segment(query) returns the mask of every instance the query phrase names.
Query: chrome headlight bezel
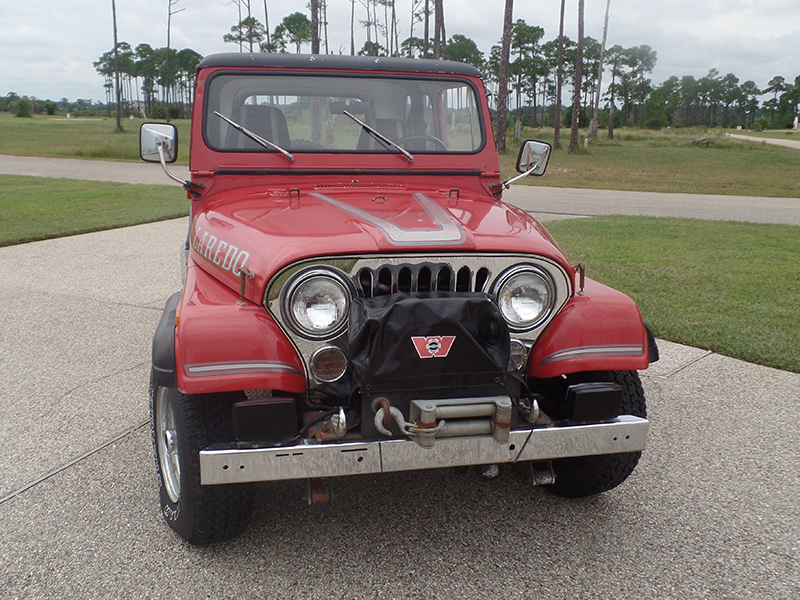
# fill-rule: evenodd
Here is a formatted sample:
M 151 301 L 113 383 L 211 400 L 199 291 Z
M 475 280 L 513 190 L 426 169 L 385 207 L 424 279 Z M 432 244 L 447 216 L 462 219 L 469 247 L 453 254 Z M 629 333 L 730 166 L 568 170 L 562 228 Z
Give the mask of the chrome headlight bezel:
M 352 291 L 347 279 L 335 270 L 322 267 L 316 267 L 302 270 L 293 275 L 281 292 L 280 309 L 282 319 L 294 333 L 303 338 L 310 340 L 330 340 L 341 334 L 347 327 L 349 312 L 352 299 Z M 308 318 L 304 324 L 298 316 L 298 304 L 302 302 L 301 294 L 308 291 L 314 283 L 321 284 L 333 297 L 332 305 L 335 315 L 330 324 L 318 327 L 311 325 L 312 318 Z
M 525 332 L 533 330 L 549 319 L 557 302 L 556 286 L 550 273 L 536 265 L 527 264 L 513 266 L 499 276 L 493 287 L 492 294 L 498 307 L 511 332 Z M 510 286 L 519 286 L 521 281 L 526 277 L 533 281 L 542 294 L 541 309 L 532 317 L 526 318 L 518 312 L 514 316 L 513 309 L 502 299 Z

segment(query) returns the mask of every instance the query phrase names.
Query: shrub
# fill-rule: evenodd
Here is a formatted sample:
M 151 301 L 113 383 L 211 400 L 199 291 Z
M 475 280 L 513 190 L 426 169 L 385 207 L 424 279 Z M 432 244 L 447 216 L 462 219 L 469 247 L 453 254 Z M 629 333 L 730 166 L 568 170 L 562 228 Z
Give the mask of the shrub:
M 151 117 L 155 119 L 166 119 L 166 111 L 162 105 L 154 105 L 151 111 Z
M 16 116 L 19 117 L 25 117 L 29 118 L 32 117 L 32 105 L 29 99 L 23 98 L 18 102 Z

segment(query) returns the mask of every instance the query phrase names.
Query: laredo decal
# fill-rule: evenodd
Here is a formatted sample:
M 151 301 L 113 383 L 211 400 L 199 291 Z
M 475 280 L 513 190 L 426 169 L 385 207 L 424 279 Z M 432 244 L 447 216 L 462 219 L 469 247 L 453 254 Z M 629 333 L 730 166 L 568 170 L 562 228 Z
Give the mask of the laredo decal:
M 230 271 L 234 276 L 239 277 L 241 268 L 245 266 L 246 261 L 250 258 L 250 253 L 244 250 L 240 250 L 237 246 L 219 238 L 208 231 L 203 231 L 201 227 L 197 227 L 193 237 L 193 241 L 192 248 L 212 263 L 220 267 L 225 271 Z
M 423 359 L 438 357 L 446 357 L 448 354 L 455 340 L 455 336 L 431 336 L 427 337 L 417 336 L 413 336 L 411 339 L 420 358 Z

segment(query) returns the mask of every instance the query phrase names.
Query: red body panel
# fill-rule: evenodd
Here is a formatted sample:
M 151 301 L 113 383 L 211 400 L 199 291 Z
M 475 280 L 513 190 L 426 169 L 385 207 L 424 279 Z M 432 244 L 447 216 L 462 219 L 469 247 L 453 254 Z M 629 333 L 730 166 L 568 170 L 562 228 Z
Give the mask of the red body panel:
M 647 334 L 638 308 L 630 298 L 620 292 L 587 278 L 585 284 L 585 295 L 576 295 L 571 298 L 537 341 L 530 360 L 529 377 L 548 378 L 575 372 L 601 370 L 634 370 L 647 369 L 649 362 Z
M 458 199 L 448 199 L 448 191 L 422 186 L 400 191 L 383 188 L 377 182 L 373 188 L 359 189 L 302 188 L 289 199 L 288 190 L 270 186 L 271 192 L 255 186 L 218 194 L 206 201 L 194 220 L 190 237 L 192 259 L 238 294 L 240 284 L 240 267 L 244 266 L 255 274 L 255 279 L 247 282 L 245 296 L 253 303 L 261 303 L 266 284 L 274 274 L 287 265 L 310 256 L 412 252 L 443 251 L 457 253 L 484 252 L 508 252 L 546 255 L 558 261 L 568 271 L 572 268 L 544 229 L 527 214 L 478 192 L 462 192 Z M 438 232 L 442 222 L 453 227 L 454 236 L 443 241 L 406 242 L 386 227 L 393 226 L 415 238 Z M 430 216 L 431 202 L 440 207 L 441 215 Z
M 297 153 L 292 163 L 279 153 L 218 152 L 204 145 L 203 122 L 205 83 L 220 68 L 205 68 L 198 73 L 192 126 L 190 167 L 193 182 L 206 186 L 192 203 L 189 268 L 174 346 L 179 390 L 189 393 L 249 389 L 277 389 L 300 394 L 306 389 L 303 363 L 294 347 L 262 304 L 267 282 L 284 267 L 305 258 L 318 256 L 413 253 L 508 253 L 546 256 L 572 274 L 572 267 L 548 232 L 528 214 L 493 197 L 501 178 L 491 130 L 491 114 L 484 98 L 479 106 L 487 131 L 485 146 L 476 154 L 418 154 L 412 164 L 397 153 Z M 587 279 L 585 296 L 572 296 L 533 347 L 529 376 L 543 378 L 577 371 L 644 368 L 648 366 L 647 334 L 637 307 L 626 295 Z M 238 303 L 243 267 L 255 276 L 245 281 L 244 306 Z M 484 84 L 478 78 L 458 75 L 482 89 Z
M 191 394 L 248 389 L 276 389 L 299 394 L 305 390 L 305 378 L 302 362 L 292 345 L 263 306 L 247 303 L 243 306 L 237 303 L 238 295 L 225 288 L 195 265 L 190 260 L 184 292 L 181 302 L 176 330 L 175 348 L 178 387 L 183 393 Z

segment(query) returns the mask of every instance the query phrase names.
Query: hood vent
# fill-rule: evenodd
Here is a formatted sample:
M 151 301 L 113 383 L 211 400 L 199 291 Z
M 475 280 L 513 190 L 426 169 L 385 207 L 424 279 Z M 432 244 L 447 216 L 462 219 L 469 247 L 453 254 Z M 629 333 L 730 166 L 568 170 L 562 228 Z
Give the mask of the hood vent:
M 352 181 L 354 182 L 323 183 L 316 184 L 314 189 L 350 189 L 357 188 L 361 189 L 365 188 L 378 189 L 384 189 L 405 190 L 407 186 L 390 183 L 378 183 Z

